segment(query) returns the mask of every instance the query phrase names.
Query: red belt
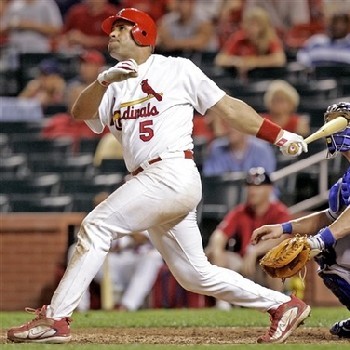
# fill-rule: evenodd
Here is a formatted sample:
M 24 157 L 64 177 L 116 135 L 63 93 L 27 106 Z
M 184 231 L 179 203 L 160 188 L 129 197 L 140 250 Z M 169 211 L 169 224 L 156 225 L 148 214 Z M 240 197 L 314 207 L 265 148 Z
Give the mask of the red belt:
M 183 150 L 184 158 L 187 159 L 194 159 L 193 156 L 193 152 L 190 150 L 185 150 L 184 152 Z M 152 159 L 148 161 L 149 166 L 150 165 L 157 162 L 162 160 L 161 156 L 156 158 Z M 131 173 L 134 177 L 135 176 L 144 170 L 140 165 L 136 170 Z

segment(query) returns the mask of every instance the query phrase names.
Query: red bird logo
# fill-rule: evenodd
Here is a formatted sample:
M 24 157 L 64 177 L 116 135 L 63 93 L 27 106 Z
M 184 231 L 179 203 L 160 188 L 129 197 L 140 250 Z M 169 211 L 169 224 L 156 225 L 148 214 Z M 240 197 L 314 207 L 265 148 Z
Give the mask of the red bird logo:
M 141 86 L 142 92 L 146 93 L 148 95 L 153 95 L 158 101 L 162 101 L 162 95 L 154 91 L 150 85 L 149 86 L 148 79 L 141 81 Z

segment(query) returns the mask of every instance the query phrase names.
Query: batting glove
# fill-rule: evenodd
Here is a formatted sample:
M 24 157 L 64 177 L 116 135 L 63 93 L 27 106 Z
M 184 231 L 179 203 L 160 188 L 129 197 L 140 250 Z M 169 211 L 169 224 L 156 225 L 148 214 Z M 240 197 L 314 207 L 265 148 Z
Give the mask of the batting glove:
M 111 83 L 121 81 L 131 77 L 136 77 L 138 72 L 138 68 L 137 63 L 132 58 L 128 60 L 119 62 L 119 63 L 112 67 L 102 72 L 98 75 L 97 80 L 100 84 L 106 87 Z
M 286 156 L 296 156 L 300 155 L 303 151 L 308 153 L 308 147 L 302 136 L 298 135 L 299 134 L 289 132 L 285 130 L 284 129 L 282 135 L 275 143 L 275 145 L 280 146 L 280 151 Z

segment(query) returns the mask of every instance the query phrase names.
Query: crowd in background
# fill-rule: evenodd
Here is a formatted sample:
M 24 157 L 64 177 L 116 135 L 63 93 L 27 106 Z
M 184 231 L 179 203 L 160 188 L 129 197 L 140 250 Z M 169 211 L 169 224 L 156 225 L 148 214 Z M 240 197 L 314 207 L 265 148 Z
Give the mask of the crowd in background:
M 309 70 L 322 64 L 339 65 L 350 65 L 350 0 L 123 0 L 0 0 L 0 73 L 20 69 L 22 54 L 54 54 L 38 63 L 37 72 L 28 79 L 15 96 L 20 99 L 36 99 L 42 107 L 46 117 L 40 135 L 45 138 L 68 136 L 73 139 L 73 150 L 78 151 L 80 138 L 97 138 L 84 123 L 73 122 L 70 113 L 70 109 L 78 94 L 97 77 L 98 73 L 110 64 L 107 49 L 108 38 L 101 28 L 102 21 L 125 7 L 135 7 L 150 14 L 158 23 L 158 37 L 155 52 L 167 55 L 179 55 L 196 61 L 206 73 L 211 72 L 214 77 L 218 69 L 224 71 L 224 76 L 233 79 L 228 81 L 228 86 L 247 83 L 251 71 L 262 68 L 281 68 L 294 61 Z M 194 141 L 205 138 L 206 152 L 199 167 L 205 177 L 231 172 L 247 172 L 250 168 L 264 167 L 267 177 L 278 168 L 277 157 L 272 147 L 265 142 L 229 129 L 223 124 L 209 115 L 205 120 L 196 114 L 194 120 Z M 282 79 L 275 79 L 262 87 L 263 116 L 272 120 L 285 129 L 305 136 L 310 133 L 310 119 L 298 111 L 301 96 L 293 84 Z M 106 134 L 101 134 L 102 140 L 95 154 L 95 165 L 99 166 L 103 158 L 123 158 L 120 146 Z M 77 58 L 77 68 L 71 76 L 65 74 L 58 58 L 62 54 Z M 262 207 L 269 207 L 271 198 L 277 198 L 269 180 L 258 189 L 247 184 L 252 192 L 265 190 Z M 213 240 L 219 234 L 224 237 L 221 248 L 225 248 L 229 235 L 225 233 L 231 213 L 214 231 Z M 237 270 L 241 272 L 245 253 L 243 245 Z M 248 199 L 234 215 L 247 211 Z M 212 240 L 207 253 L 217 264 L 215 254 L 210 254 L 210 248 L 215 251 Z M 52 106 L 64 107 L 61 111 L 48 112 Z M 141 305 L 135 305 L 129 309 L 136 309 Z
M 0 72 L 4 83 L 0 95 L 13 96 L 18 99 L 35 99 L 42 106 L 44 117 L 41 133 L 43 138 L 72 137 L 74 153 L 79 151 L 79 143 L 82 138 L 106 137 L 104 144 L 109 144 L 108 135 L 94 135 L 84 123 L 73 122 L 70 113 L 71 106 L 81 91 L 97 78 L 98 73 L 113 63 L 107 52 L 108 37 L 101 29 L 101 21 L 125 7 L 134 7 L 147 12 L 155 19 L 158 25 L 158 35 L 155 53 L 184 56 L 196 62 L 220 87 L 251 105 L 263 116 L 272 120 L 288 131 L 307 136 L 313 127 L 308 114 L 299 109 L 301 99 L 310 94 L 310 88 L 305 95 L 297 75 L 299 69 L 311 70 L 319 65 L 350 66 L 350 0 L 159 0 L 2 0 L 0 10 L 0 33 L 1 37 Z M 228 172 L 243 172 L 252 167 L 264 166 L 269 173 L 278 170 L 281 157 L 269 144 L 228 129 L 223 123 L 208 114 L 205 119 L 195 112 L 193 136 L 195 143 L 195 156 L 200 171 L 207 176 L 218 175 Z M 296 62 L 298 68 L 289 75 L 289 80 L 269 73 L 269 69 L 282 69 Z M 256 82 L 250 80 L 250 74 L 256 71 L 266 71 L 264 81 Z M 115 156 L 108 147 L 107 158 L 122 158 L 120 147 L 115 147 Z M 18 91 L 14 92 L 9 87 L 14 76 L 18 83 Z M 97 155 L 98 165 L 105 156 L 100 147 Z M 39 62 L 35 62 L 35 55 L 49 55 Z M 326 87 L 329 96 L 334 92 L 331 87 Z M 202 149 L 197 149 L 199 144 L 205 145 Z M 306 80 L 306 85 L 311 86 L 311 82 Z
M 313 34 L 331 35 L 327 29 L 332 25 L 333 15 L 347 16 L 350 12 L 350 3 L 346 0 L 284 0 L 280 1 L 268 0 L 157 0 L 3 0 L 0 7 L 1 25 L 1 44 L 3 48 L 21 53 L 34 52 L 38 53 L 53 52 L 80 52 L 84 49 L 106 50 L 108 39 L 101 28 L 101 22 L 110 15 L 114 14 L 124 7 L 134 7 L 147 12 L 157 21 L 159 28 L 157 51 L 187 55 L 194 52 L 203 52 L 220 53 L 214 62 L 221 66 L 236 66 L 241 73 L 254 67 L 277 65 L 285 65 L 285 56 L 302 47 Z M 340 24 L 336 24 L 336 31 L 340 33 Z M 249 56 L 248 60 L 238 60 L 243 56 Z M 301 61 L 311 63 L 304 57 Z

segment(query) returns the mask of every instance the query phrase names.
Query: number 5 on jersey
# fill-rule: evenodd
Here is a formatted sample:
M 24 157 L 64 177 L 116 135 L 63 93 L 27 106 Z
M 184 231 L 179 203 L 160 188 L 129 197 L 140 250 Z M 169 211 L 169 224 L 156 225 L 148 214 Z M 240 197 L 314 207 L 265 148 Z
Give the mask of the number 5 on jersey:
M 139 136 L 142 141 L 146 142 L 150 140 L 154 135 L 154 131 L 152 128 L 153 124 L 153 120 L 144 120 L 139 123 Z

